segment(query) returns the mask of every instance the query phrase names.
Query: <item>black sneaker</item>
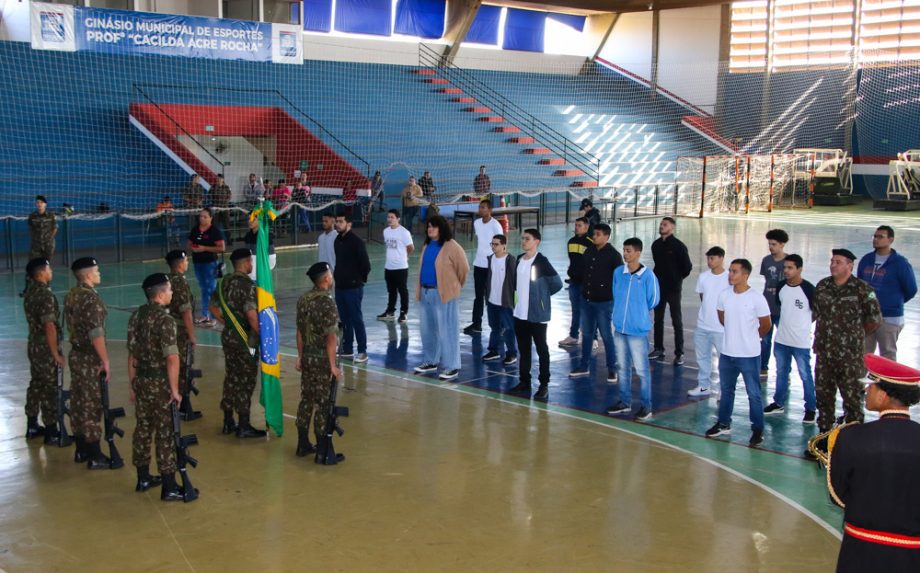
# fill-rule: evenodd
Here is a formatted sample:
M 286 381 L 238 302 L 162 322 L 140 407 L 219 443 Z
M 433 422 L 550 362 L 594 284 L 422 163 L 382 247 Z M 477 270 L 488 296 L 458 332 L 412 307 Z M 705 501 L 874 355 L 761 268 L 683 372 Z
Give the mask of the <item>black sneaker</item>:
M 757 447 L 761 445 L 764 441 L 763 434 L 763 430 L 754 430 L 749 441 L 749 447 Z
M 393 312 L 388 312 L 386 311 L 376 316 L 377 320 L 386 321 L 393 321 L 395 318 L 395 313 Z
M 769 415 L 782 414 L 784 411 L 784 407 L 774 402 L 764 408 L 764 414 Z
M 645 421 L 649 420 L 652 416 L 652 412 L 644 407 L 641 407 L 639 411 L 636 414 L 634 418 L 635 421 Z
M 612 384 L 617 382 L 618 378 L 617 373 L 616 371 L 609 371 L 607 377 L 607 382 Z
M 439 378 L 440 380 L 445 381 L 453 380 L 457 378 L 459 374 L 459 369 L 453 369 L 455 370 L 444 371 L 440 373 Z
M 425 362 L 414 368 L 414 372 L 419 374 L 424 373 L 432 372 L 437 370 L 438 366 L 435 364 Z
M 649 360 L 655 360 L 659 359 L 664 358 L 665 354 L 663 349 L 653 349 L 648 355 Z
M 405 312 L 400 312 L 398 319 L 399 324 L 400 323 L 406 323 L 407 321 L 407 313 Z
M 473 323 L 469 325 L 463 329 L 463 333 L 470 335 L 483 332 L 481 325 Z
M 590 374 L 588 370 L 584 368 L 576 368 L 569 373 L 569 377 L 572 378 L 586 377 Z
M 492 361 L 497 360 L 501 358 L 499 354 L 495 351 L 491 350 L 484 355 L 483 354 L 482 360 L 485 361 Z
M 677 355 L 676 355 L 673 361 L 673 365 L 676 366 L 680 366 L 684 364 L 683 354 L 679 354 Z
M 802 421 L 803 424 L 812 424 L 816 423 L 816 411 L 806 410 L 805 414 Z
M 617 403 L 611 406 L 606 409 L 606 413 L 609 415 L 614 415 L 631 411 L 631 406 L 622 401 L 618 401 Z
M 548 400 L 548 384 L 541 384 L 540 385 L 536 393 L 534 394 L 533 399 L 539 401 L 544 401 Z
M 503 362 L 504 365 L 509 366 L 515 364 L 518 360 L 518 358 L 516 354 L 509 354 L 511 353 L 505 355 Z
M 731 430 L 730 426 L 727 426 L 720 423 L 716 422 L 712 427 L 705 432 L 705 437 L 709 438 L 713 438 L 722 435 L 729 434 Z

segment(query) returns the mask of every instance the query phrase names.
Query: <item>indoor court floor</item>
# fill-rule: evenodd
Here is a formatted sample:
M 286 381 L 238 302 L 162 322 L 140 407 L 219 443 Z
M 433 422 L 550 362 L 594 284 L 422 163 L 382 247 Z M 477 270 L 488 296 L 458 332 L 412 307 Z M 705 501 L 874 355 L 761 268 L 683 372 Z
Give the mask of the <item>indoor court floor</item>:
M 652 363 L 655 416 L 644 424 L 602 413 L 616 398 L 616 386 L 606 384 L 602 353 L 589 378 L 568 379 L 579 352 L 555 345 L 568 334 L 569 304 L 564 291 L 555 296 L 549 335 L 552 369 L 548 404 L 502 394 L 516 383 L 516 368 L 481 362 L 489 334 L 461 337 L 462 372 L 455 384 L 411 373 L 422 356 L 413 299 L 407 325 L 386 324 L 372 318 L 385 308 L 382 245 L 369 245 L 373 268 L 363 301 L 370 360 L 365 366 L 346 363 L 338 401 L 352 410 L 335 445 L 348 459 L 337 467 L 323 467 L 293 455 L 300 376 L 294 371 L 294 304 L 310 282 L 303 274 L 316 257 L 315 248 L 280 252 L 275 277 L 283 344 L 284 437 L 243 441 L 220 434 L 219 399 L 223 368 L 218 332 L 200 329 L 197 364 L 204 372 L 195 406 L 205 417 L 182 426 L 201 440 L 191 451 L 201 464 L 189 474 L 202 495 L 193 504 L 162 504 L 157 490 L 135 494 L 130 442 L 134 421 L 127 390 L 124 342 L 128 314 L 144 300 L 138 284 L 146 274 L 165 269 L 161 262 L 102 264 L 101 294 L 109 307 L 108 336 L 113 368 L 112 405 L 128 407 L 129 416 L 118 421 L 127 437 L 115 440 L 128 465 L 117 471 L 90 472 L 72 463 L 72 451 L 25 440 L 23 405 L 28 376 L 20 273 L 0 275 L 0 299 L 9 311 L 0 331 L 0 571 L 298 571 L 316 567 L 336 571 L 723 571 L 833 571 L 842 515 L 828 500 L 822 471 L 800 455 L 815 427 L 801 425 L 802 395 L 797 373 L 792 375 L 790 403 L 785 415 L 768 417 L 763 448 L 748 448 L 747 397 L 738 391 L 731 439 L 706 440 L 702 434 L 714 421 L 717 398 L 689 399 L 685 392 L 697 384 L 692 335 L 699 300 L 692 290 L 709 246 L 722 245 L 730 258 L 749 257 L 756 269 L 767 251 L 764 232 L 778 226 L 792 236 L 786 250 L 805 257 L 805 278 L 815 283 L 826 274 L 831 247 L 846 247 L 861 255 L 871 250 L 871 231 L 884 222 L 896 228 L 896 250 L 914 259 L 920 245 L 920 217 L 846 208 L 678 220 L 677 236 L 688 245 L 695 268 L 683 287 L 687 364 Z M 635 235 L 647 243 L 642 262 L 651 263 L 650 243 L 657 235 L 657 219 L 625 220 L 615 226 L 614 246 Z M 907 324 L 899 344 L 901 362 L 917 366 L 920 305 L 915 299 L 907 306 Z M 545 227 L 541 250 L 564 276 L 570 227 Z M 74 281 L 61 266 L 52 284 L 60 299 Z M 468 324 L 472 305 L 472 275 L 461 303 L 461 324 Z M 511 252 L 519 252 L 519 232 L 511 231 Z M 253 415 L 257 426 L 263 418 L 255 395 Z M 412 281 L 417 274 L 417 256 L 410 260 Z M 774 373 L 765 385 L 772 396 Z M 665 346 L 673 353 L 670 333 Z

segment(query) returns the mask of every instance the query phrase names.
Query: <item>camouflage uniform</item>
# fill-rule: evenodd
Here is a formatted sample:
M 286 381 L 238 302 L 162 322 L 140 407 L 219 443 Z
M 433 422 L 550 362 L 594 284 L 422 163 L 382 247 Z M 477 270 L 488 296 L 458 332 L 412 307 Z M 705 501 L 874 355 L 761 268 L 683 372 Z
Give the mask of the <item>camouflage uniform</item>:
M 52 260 L 55 248 L 55 239 L 54 234 L 57 228 L 56 220 L 53 214 L 47 211 L 43 215 L 36 211 L 29 215 L 28 220 L 28 224 L 31 241 L 29 259 L 42 258 Z
M 817 285 L 815 290 L 813 310 L 816 321 L 814 348 L 816 356 L 815 376 L 819 431 L 827 431 L 833 426 L 835 419 L 834 412 L 838 387 L 843 400 L 846 421 L 863 421 L 863 401 L 865 390 L 858 380 L 866 374 L 862 359 L 865 334 L 864 325 L 868 323 L 880 323 L 882 319 L 880 308 L 873 289 L 865 282 L 852 275 L 842 286 L 838 286 L 832 277 L 823 278 Z
M 325 425 L 327 415 L 331 373 L 326 352 L 326 335 L 337 333 L 338 312 L 330 291 L 315 288 L 301 296 L 297 305 L 297 330 L 303 339 L 303 349 L 301 369 L 301 396 L 296 423 L 297 428 L 308 429 L 312 414 L 314 425 L 314 432 L 318 441 Z
M 92 338 L 105 336 L 106 306 L 94 288 L 84 285 L 77 285 L 71 289 L 65 298 L 64 309 L 65 317 L 70 333 L 71 351 L 68 358 L 71 375 L 71 417 L 74 434 L 85 438 L 87 443 L 98 442 L 102 435 L 100 420 L 103 414 L 101 400 L 101 390 L 98 373 L 98 368 L 103 364 L 92 345 Z
M 50 348 L 47 342 L 44 329 L 46 322 L 54 322 L 59 336 L 61 331 L 59 304 L 49 285 L 31 281 L 24 295 L 24 308 L 29 327 L 28 338 L 28 356 L 30 363 L 31 380 L 27 392 L 25 411 L 27 417 L 38 417 L 40 409 L 43 423 L 48 427 L 57 424 L 57 387 L 57 364 L 52 357 Z
M 136 374 L 131 386 L 136 396 L 136 411 L 137 423 L 133 436 L 133 464 L 137 467 L 149 466 L 151 441 L 155 434 L 158 470 L 162 474 L 173 474 L 177 471 L 170 403 L 171 395 L 165 357 L 178 354 L 176 325 L 164 306 L 154 303 L 147 303 L 133 313 L 128 322 L 127 348 L 135 362 Z
M 225 357 L 225 374 L 222 399 L 219 407 L 224 411 L 234 411 L 241 415 L 249 416 L 251 399 L 255 386 L 258 369 L 257 357 L 250 355 L 250 347 L 258 347 L 258 341 L 250 330 L 250 325 L 245 315 L 248 310 L 257 310 L 256 288 L 254 282 L 244 273 L 236 271 L 220 281 L 210 300 L 210 305 L 220 308 L 224 313 L 224 326 L 221 336 L 221 342 Z M 224 300 L 246 335 L 248 340 L 244 343 L 220 302 L 219 293 L 223 290 Z
M 199 183 L 189 183 L 184 190 L 182 195 L 183 199 L 183 207 L 187 209 L 202 209 L 205 192 L 203 186 Z
M 170 272 L 169 277 L 173 292 L 172 300 L 168 308 L 169 314 L 174 320 L 177 332 L 177 343 L 180 357 L 179 386 L 180 394 L 185 395 L 187 382 L 184 365 L 187 358 L 187 348 L 189 339 L 185 324 L 182 317 L 184 311 L 194 311 L 194 297 L 186 277 L 182 273 Z
M 231 189 L 225 184 L 216 184 L 212 186 L 209 195 L 210 205 L 221 210 L 215 214 L 218 224 L 225 230 L 229 228 L 230 224 L 230 211 L 224 209 L 229 208 L 232 194 Z

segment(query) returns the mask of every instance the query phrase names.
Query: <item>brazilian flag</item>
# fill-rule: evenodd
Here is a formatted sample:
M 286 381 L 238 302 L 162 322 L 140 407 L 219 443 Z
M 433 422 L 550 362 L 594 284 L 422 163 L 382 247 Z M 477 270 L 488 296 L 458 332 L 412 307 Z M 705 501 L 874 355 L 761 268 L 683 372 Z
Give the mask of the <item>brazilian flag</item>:
M 256 246 L 257 300 L 260 335 L 261 389 L 260 402 L 264 409 L 267 426 L 280 437 L 283 433 L 283 415 L 279 355 L 279 326 L 269 258 L 269 223 L 278 217 L 270 201 L 266 200 L 250 214 L 250 219 L 259 219 L 259 229 Z

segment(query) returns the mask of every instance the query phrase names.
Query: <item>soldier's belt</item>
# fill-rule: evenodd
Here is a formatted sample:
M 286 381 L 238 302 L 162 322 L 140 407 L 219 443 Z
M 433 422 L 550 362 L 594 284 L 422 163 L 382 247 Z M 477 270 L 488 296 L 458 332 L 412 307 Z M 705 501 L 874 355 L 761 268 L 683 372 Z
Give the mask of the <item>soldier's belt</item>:
M 149 364 L 139 365 L 136 368 L 136 375 L 140 377 L 149 378 L 153 378 L 165 376 L 167 374 L 167 370 L 165 366 L 160 366 Z
M 72 342 L 71 347 L 72 351 L 80 352 L 83 353 L 87 353 L 94 352 L 94 349 L 91 344 L 86 346 L 78 344 L 73 344 Z
M 319 350 L 314 349 L 305 347 L 302 352 L 303 356 L 308 357 L 321 358 L 325 358 L 327 357 L 325 349 Z
M 871 530 L 857 527 L 845 521 L 844 532 L 850 536 L 863 541 L 884 545 L 909 549 L 920 549 L 920 537 L 915 537 L 892 533 Z

